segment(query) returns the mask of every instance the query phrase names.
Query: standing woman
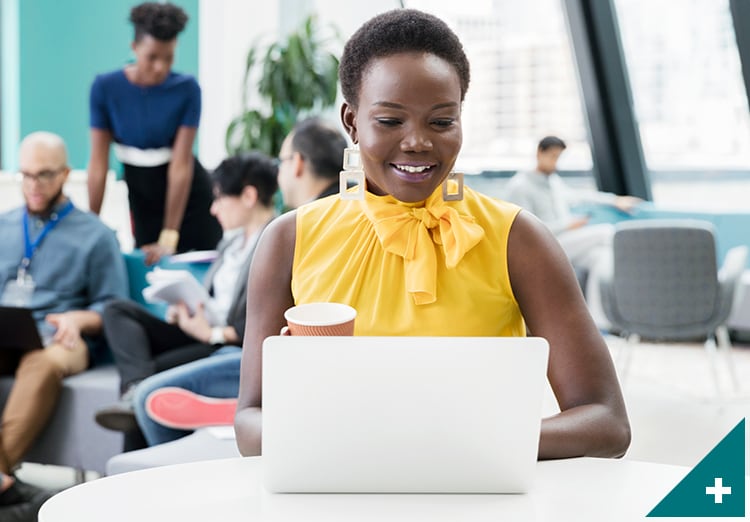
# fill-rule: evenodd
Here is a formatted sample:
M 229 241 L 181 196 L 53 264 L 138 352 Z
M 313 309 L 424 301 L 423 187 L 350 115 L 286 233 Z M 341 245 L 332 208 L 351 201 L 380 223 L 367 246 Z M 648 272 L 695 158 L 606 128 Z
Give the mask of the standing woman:
M 221 228 L 209 211 L 212 200 L 211 186 L 207 173 L 191 152 L 200 120 L 201 102 L 200 88 L 194 77 L 171 71 L 178 36 L 185 26 L 189 17 L 180 7 L 167 3 L 147 2 L 132 8 L 129 20 L 134 25 L 135 37 L 131 46 L 135 55 L 135 62 L 115 71 L 97 76 L 92 85 L 90 95 L 91 154 L 88 169 L 88 191 L 91 211 L 98 214 L 101 208 L 109 165 L 109 145 L 114 143 L 116 157 L 123 163 L 136 247 L 145 251 L 147 264 L 155 263 L 163 256 L 195 249 L 214 249 L 221 236 Z

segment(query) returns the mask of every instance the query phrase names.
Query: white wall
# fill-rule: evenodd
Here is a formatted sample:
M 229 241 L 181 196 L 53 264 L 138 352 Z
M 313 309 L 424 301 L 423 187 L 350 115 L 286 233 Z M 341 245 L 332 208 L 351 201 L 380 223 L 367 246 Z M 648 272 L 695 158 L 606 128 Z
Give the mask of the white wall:
M 203 107 L 199 141 L 199 157 L 206 168 L 213 169 L 226 155 L 224 140 L 228 122 L 241 111 L 241 91 L 246 54 L 253 42 L 260 37 L 273 39 L 296 28 L 309 12 L 316 12 L 320 26 L 333 23 L 340 31 L 342 42 L 333 50 L 339 54 L 346 39 L 364 22 L 378 13 L 398 7 L 398 2 L 394 0 L 372 0 L 366 3 L 350 2 L 339 0 L 271 0 L 264 2 L 245 0 L 201 0 L 199 7 L 200 23 L 199 44 L 200 82 L 203 94 Z M 338 121 L 338 103 L 336 108 L 324 116 L 328 119 Z
M 226 155 L 224 143 L 226 129 L 231 119 L 241 112 L 241 93 L 246 55 L 253 42 L 261 35 L 267 35 L 272 38 L 278 33 L 279 10 L 277 1 L 223 0 L 200 0 L 199 7 L 199 80 L 202 89 L 203 104 L 199 140 L 199 157 L 206 168 L 213 169 Z
M 101 219 L 106 225 L 115 230 L 122 250 L 128 252 L 132 250 L 134 243 L 129 214 L 129 207 L 127 197 L 128 192 L 125 182 L 115 180 L 114 173 L 110 172 L 107 183 L 101 214 Z M 0 172 L 0 213 L 23 204 L 23 198 L 20 178 L 14 174 L 6 172 Z M 64 189 L 65 194 L 70 197 L 76 207 L 83 210 L 89 210 L 86 172 L 81 170 L 73 170 L 70 175 Z

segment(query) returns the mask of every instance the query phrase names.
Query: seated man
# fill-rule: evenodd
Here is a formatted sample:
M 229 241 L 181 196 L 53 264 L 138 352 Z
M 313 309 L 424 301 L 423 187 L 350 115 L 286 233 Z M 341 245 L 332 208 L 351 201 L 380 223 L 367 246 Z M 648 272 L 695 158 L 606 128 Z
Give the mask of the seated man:
M 589 216 L 577 216 L 572 213 L 571 206 L 586 202 L 612 205 L 625 212 L 630 212 L 634 206 L 641 202 L 639 198 L 589 190 L 576 190 L 569 188 L 557 173 L 557 163 L 566 146 L 563 140 L 554 136 L 547 136 L 540 141 L 537 151 L 537 170 L 517 172 L 511 179 L 506 188 L 505 199 L 522 207 L 534 214 L 554 233 L 574 266 L 581 266 L 588 269 L 594 264 L 598 253 L 594 252 L 597 247 L 611 245 L 613 230 L 610 225 L 588 225 Z
M 3 411 L 0 435 L 0 520 L 35 520 L 40 501 L 38 490 L 14 483 L 11 471 L 28 450 L 51 416 L 60 392 L 62 378 L 86 370 L 89 363 L 89 349 L 99 342 L 102 325 L 101 311 L 108 300 L 127 297 L 126 271 L 115 234 L 94 215 L 77 209 L 62 191 L 70 173 L 65 145 L 58 135 L 36 131 L 22 140 L 19 156 L 25 205 L 0 215 L 0 304 L 31 309 L 45 346 L 29 346 L 24 350 L 0 352 L 0 370 L 4 374 L 15 374 L 15 380 Z M 29 502 L 34 505 L 24 510 L 21 505 L 10 506 Z
M 138 422 L 149 445 L 154 445 L 173 440 L 185 435 L 190 430 L 204 425 L 232 423 L 238 390 L 241 353 L 240 349 L 227 347 L 215 355 L 165 371 L 143 381 L 135 389 L 135 409 Z M 286 206 L 295 207 L 316 199 L 338 193 L 339 173 L 341 169 L 341 159 L 347 143 L 342 133 L 317 119 L 308 119 L 296 125 L 283 142 L 279 156 L 280 163 L 278 177 L 279 186 Z M 146 400 L 153 390 L 165 388 L 160 401 L 157 393 L 152 402 L 158 422 L 154 421 L 146 411 Z
M 624 212 L 629 212 L 643 200 L 630 196 L 620 196 L 610 193 L 588 190 L 575 190 L 567 186 L 557 172 L 557 161 L 567 146 L 562 139 L 554 136 L 547 136 L 540 141 L 537 151 L 537 170 L 517 172 L 511 179 L 506 188 L 505 199 L 528 210 L 541 220 L 556 237 L 572 264 L 580 274 L 588 305 L 591 313 L 600 329 L 609 326 L 602 309 L 599 296 L 597 268 L 604 253 L 611 250 L 614 227 L 610 224 L 588 225 L 589 216 L 575 216 L 570 207 L 582 203 L 597 203 L 611 205 Z
M 139 382 L 157 372 L 210 355 L 222 346 L 240 344 L 244 332 L 246 303 L 245 290 L 248 272 L 257 240 L 266 224 L 275 216 L 273 196 L 277 189 L 277 168 L 272 158 L 255 151 L 225 159 L 213 173 L 214 197 L 211 212 L 219 221 L 225 233 L 225 238 L 218 247 L 219 255 L 207 273 L 206 284 L 212 296 L 208 305 L 222 319 L 220 324 L 210 324 L 203 306 L 191 314 L 183 303 L 169 307 L 166 321 L 159 319 L 131 300 L 112 302 L 104 311 L 104 329 L 121 378 L 121 401 L 96 413 L 96 421 L 105 428 L 128 432 L 137 428 L 132 402 L 134 390 Z M 125 445 L 138 445 L 132 437 Z

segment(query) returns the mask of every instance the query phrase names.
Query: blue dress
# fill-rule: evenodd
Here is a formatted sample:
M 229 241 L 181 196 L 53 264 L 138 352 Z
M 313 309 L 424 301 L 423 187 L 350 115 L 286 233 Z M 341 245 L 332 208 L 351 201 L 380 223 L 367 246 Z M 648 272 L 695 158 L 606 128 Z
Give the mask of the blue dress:
M 124 178 L 127 183 L 136 247 L 157 241 L 163 225 L 167 187 L 167 174 L 170 152 L 180 126 L 198 128 L 201 109 L 201 94 L 199 85 L 193 76 L 173 72 L 160 84 L 152 86 L 137 86 L 128 80 L 123 69 L 95 76 L 90 92 L 90 128 L 106 130 L 112 134 L 116 151 L 124 167 Z M 221 228 L 209 211 L 212 200 L 212 187 L 206 171 L 194 158 L 194 172 L 189 196 L 180 232 L 178 251 L 213 249 L 221 237 Z

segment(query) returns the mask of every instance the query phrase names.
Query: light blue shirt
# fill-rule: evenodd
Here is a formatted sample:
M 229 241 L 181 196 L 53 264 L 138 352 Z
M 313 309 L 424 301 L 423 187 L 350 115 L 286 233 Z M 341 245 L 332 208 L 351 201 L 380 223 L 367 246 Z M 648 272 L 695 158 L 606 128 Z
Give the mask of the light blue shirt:
M 101 313 L 104 306 L 111 299 L 128 297 L 127 277 L 124 263 L 115 234 L 94 215 L 74 208 L 69 214 L 59 221 L 41 242 L 34 254 L 27 272 L 32 277 L 35 287 L 29 307 L 44 334 L 51 326 L 44 321 L 45 314 L 66 312 L 73 310 L 91 310 Z M 11 279 L 15 279 L 24 254 L 25 246 L 22 221 L 24 212 L 22 207 L 0 214 L 0 293 Z M 30 235 L 33 240 L 45 226 L 45 220 L 30 216 Z
M 508 183 L 505 189 L 504 199 L 520 206 L 536 216 L 556 235 L 566 231 L 575 217 L 571 211 L 572 206 L 584 203 L 614 204 L 617 195 L 609 193 L 583 189 L 572 190 L 557 173 L 547 175 L 538 171 L 523 171 L 515 174 Z

